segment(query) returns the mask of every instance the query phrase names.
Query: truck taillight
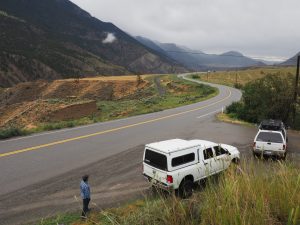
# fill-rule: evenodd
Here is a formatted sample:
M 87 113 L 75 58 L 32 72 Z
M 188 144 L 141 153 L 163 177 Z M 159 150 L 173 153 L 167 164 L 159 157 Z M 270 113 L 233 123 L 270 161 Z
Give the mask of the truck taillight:
M 253 143 L 253 148 L 257 147 L 256 146 L 256 142 Z
M 167 175 L 167 183 L 168 183 L 172 184 L 173 182 L 173 177 L 169 175 Z
M 286 148 L 286 145 L 283 145 L 283 150 L 287 149 Z

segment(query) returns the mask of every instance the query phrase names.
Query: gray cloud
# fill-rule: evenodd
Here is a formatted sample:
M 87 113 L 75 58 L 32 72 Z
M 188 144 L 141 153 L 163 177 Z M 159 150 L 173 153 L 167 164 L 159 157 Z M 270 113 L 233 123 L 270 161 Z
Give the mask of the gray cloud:
M 289 57 L 300 51 L 300 31 L 299 27 L 300 17 L 300 0 L 179 0 L 71 0 L 75 3 L 102 21 L 113 22 L 116 26 L 133 35 L 141 35 L 162 42 L 171 42 L 211 53 L 218 53 L 233 50 L 240 51 L 246 55 L 261 57 L 267 57 L 284 58 Z

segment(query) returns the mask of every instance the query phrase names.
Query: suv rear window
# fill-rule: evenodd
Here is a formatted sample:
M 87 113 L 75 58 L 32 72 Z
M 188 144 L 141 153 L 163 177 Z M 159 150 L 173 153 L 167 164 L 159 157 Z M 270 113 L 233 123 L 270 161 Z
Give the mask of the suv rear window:
M 144 162 L 149 165 L 162 170 L 167 170 L 167 157 L 165 155 L 152 151 L 148 149 L 146 149 L 145 157 Z
M 195 155 L 194 153 L 190 153 L 190 154 L 183 155 L 172 159 L 172 167 L 174 167 L 185 164 L 191 162 L 193 162 L 195 159 Z
M 265 142 L 282 143 L 283 143 L 283 141 L 282 137 L 280 133 L 263 132 L 260 132 L 256 139 L 256 141 Z

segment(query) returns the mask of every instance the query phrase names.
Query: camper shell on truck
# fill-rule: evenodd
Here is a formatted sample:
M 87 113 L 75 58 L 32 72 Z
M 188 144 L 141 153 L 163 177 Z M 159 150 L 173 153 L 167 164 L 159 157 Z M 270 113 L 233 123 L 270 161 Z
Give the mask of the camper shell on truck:
M 183 196 L 189 196 L 192 192 L 194 183 L 214 174 L 218 173 L 228 168 L 231 162 L 239 162 L 240 152 L 234 147 L 229 145 L 213 143 L 213 142 L 202 140 L 191 140 L 173 139 L 171 140 L 164 141 L 148 144 L 145 147 L 143 161 L 143 174 L 152 185 L 167 190 L 174 189 L 179 191 Z

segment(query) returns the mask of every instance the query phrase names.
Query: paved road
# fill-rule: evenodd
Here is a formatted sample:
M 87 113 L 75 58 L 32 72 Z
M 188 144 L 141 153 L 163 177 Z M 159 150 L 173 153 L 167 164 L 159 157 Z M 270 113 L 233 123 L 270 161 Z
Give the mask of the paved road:
M 241 92 L 235 89 L 219 85 L 211 85 L 219 88 L 219 95 L 206 101 L 170 110 L 113 121 L 35 135 L 27 137 L 18 138 L 0 142 L 0 224 L 16 224 L 55 214 L 62 211 L 80 209 L 74 195 L 78 195 L 78 183 L 82 174 L 91 174 L 92 198 L 97 207 L 107 207 L 139 195 L 140 191 L 146 188 L 147 184 L 142 177 L 140 168 L 144 144 L 151 142 L 174 138 L 197 139 L 204 139 L 236 145 L 244 154 L 248 154 L 249 148 L 256 130 L 255 128 L 247 128 L 235 125 L 222 123 L 215 120 L 214 114 L 233 101 L 240 100 Z M 290 138 L 290 146 L 296 150 L 299 146 L 299 135 L 296 134 Z
M 241 98 L 241 94 L 238 90 L 218 85 L 212 85 L 219 88 L 220 92 L 219 95 L 209 100 L 199 103 L 165 111 L 118 120 L 90 125 L 72 129 L 68 129 L 8 140 L 0 142 L 0 187 L 0 195 L 14 191 L 27 186 L 62 174 L 69 171 L 92 163 L 118 153 L 135 146 L 172 137 L 181 137 L 183 132 L 188 133 L 191 129 L 192 125 L 196 124 L 205 119 L 206 115 L 220 111 L 225 106 Z

